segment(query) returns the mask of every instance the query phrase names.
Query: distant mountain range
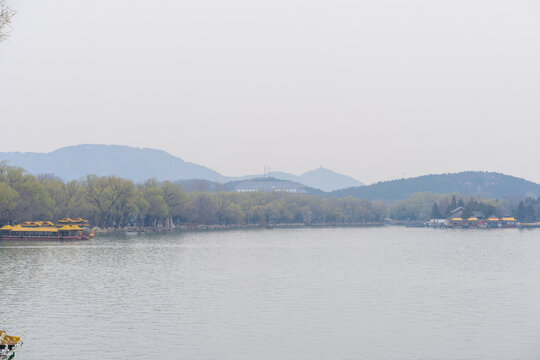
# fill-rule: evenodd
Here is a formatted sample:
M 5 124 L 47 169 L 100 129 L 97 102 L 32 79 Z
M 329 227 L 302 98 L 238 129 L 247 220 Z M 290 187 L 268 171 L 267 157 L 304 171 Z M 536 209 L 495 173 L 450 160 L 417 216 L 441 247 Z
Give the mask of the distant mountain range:
M 363 183 L 349 176 L 337 173 L 331 170 L 321 167 L 310 171 L 309 171 L 299 176 L 283 172 L 270 172 L 267 176 L 274 178 L 303 184 L 309 187 L 319 189 L 326 192 L 357 186 L 363 186 Z M 244 180 L 264 177 L 260 174 L 258 175 L 249 175 L 238 178 L 235 180 Z
M 161 150 L 114 145 L 92 145 L 88 144 L 64 147 L 49 153 L 26 153 L 16 152 L 0 153 L 0 161 L 7 160 L 10 165 L 21 167 L 33 174 L 53 174 L 67 181 L 79 179 L 89 174 L 93 174 L 101 176 L 114 175 L 130 179 L 136 182 L 141 182 L 151 178 L 159 180 L 202 179 L 218 182 L 227 182 L 228 178 L 209 168 L 182 160 Z
M 327 195 L 341 197 L 351 197 L 374 200 L 393 201 L 404 199 L 414 193 L 423 192 L 431 192 L 444 194 L 451 193 L 458 193 L 469 196 L 480 196 L 499 199 L 510 196 L 529 196 L 538 197 L 540 193 L 540 185 L 523 179 L 494 172 L 481 172 L 470 171 L 450 174 L 428 175 L 418 177 L 381 182 L 367 186 L 355 187 L 334 191 Z
M 152 178 L 162 181 L 167 180 L 180 182 L 188 191 L 231 191 L 240 186 L 248 186 L 250 181 L 277 181 L 282 180 L 293 182 L 289 185 L 309 194 L 321 194 L 325 196 L 350 197 L 390 202 L 403 199 L 416 192 L 455 193 L 471 196 L 482 196 L 492 198 L 502 198 L 510 196 L 531 196 L 538 197 L 540 193 L 540 185 L 523 179 L 498 173 L 473 171 L 450 174 L 431 175 L 381 182 L 367 186 L 352 178 L 321 167 L 298 176 L 282 172 L 273 172 L 263 179 L 261 175 L 252 175 L 240 177 L 227 177 L 207 167 L 185 161 L 160 150 L 114 145 L 87 145 L 68 146 L 48 153 L 24 153 L 16 152 L 0 153 L 0 161 L 6 160 L 10 165 L 19 166 L 33 174 L 53 174 L 67 181 L 84 178 L 87 174 L 106 175 L 115 175 L 139 182 Z
M 227 177 L 207 167 L 185 161 L 162 150 L 115 145 L 94 145 L 86 144 L 60 148 L 49 153 L 33 153 L 11 152 L 0 153 L 0 161 L 6 160 L 11 165 L 21 167 L 33 174 L 53 174 L 66 181 L 79 179 L 89 174 L 95 174 L 101 176 L 114 175 L 130 179 L 135 182 L 142 182 L 150 178 L 154 178 L 160 181 L 168 180 L 172 181 L 185 180 L 207 180 L 207 188 L 220 188 L 219 184 L 223 184 L 233 181 L 245 180 L 263 177 L 263 175 L 253 175 L 241 177 Z M 351 177 L 321 167 L 298 176 L 282 172 L 269 173 L 271 177 L 303 184 L 309 187 L 326 191 L 331 191 L 352 186 L 359 186 L 363 184 Z M 202 181 L 183 181 L 188 186 L 201 186 Z

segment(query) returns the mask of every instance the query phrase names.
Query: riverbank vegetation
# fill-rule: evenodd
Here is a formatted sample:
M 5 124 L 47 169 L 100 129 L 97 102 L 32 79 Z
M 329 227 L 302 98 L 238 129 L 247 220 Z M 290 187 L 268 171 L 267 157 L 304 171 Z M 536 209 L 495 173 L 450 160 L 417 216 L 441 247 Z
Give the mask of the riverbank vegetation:
M 458 194 L 443 195 L 434 193 L 415 193 L 405 200 L 389 203 L 351 198 L 322 197 L 281 192 L 268 193 L 262 192 L 225 192 L 213 193 L 184 191 L 180 185 L 172 182 L 149 180 L 140 184 L 118 177 L 89 175 L 82 180 L 65 182 L 51 175 L 33 176 L 20 169 L 0 162 L 0 225 L 13 224 L 28 220 L 55 220 L 67 217 L 82 217 L 89 220 L 92 225 L 102 227 L 169 227 L 175 225 L 266 225 L 270 224 L 349 225 L 382 223 L 387 216 L 394 220 L 426 220 L 432 218 L 448 218 L 452 210 L 462 206 L 464 210 L 461 216 L 515 216 L 521 221 L 536 221 L 536 214 L 540 214 L 540 200 L 531 198 L 515 198 L 499 200 L 463 197 Z
M 462 196 L 458 194 L 439 194 L 427 192 L 413 194 L 404 200 L 394 202 L 389 209 L 389 217 L 395 220 L 416 220 L 439 219 L 448 218 L 452 216 L 452 211 L 462 207 L 463 209 L 458 215 L 463 218 L 476 217 L 488 218 L 493 216 L 499 218 L 507 216 L 511 216 L 516 217 L 519 221 L 530 222 L 538 220 L 536 214 L 540 214 L 540 199 L 529 197 L 525 198 L 513 197 L 502 199 L 491 199 L 468 197 Z
M 227 192 L 216 193 L 186 192 L 177 184 L 168 181 L 160 182 L 149 180 L 141 184 L 136 184 L 129 180 L 113 176 L 102 177 L 90 175 L 79 181 L 64 182 L 52 176 L 34 176 L 26 173 L 23 169 L 9 166 L 4 163 L 0 167 L 0 224 L 12 224 L 26 220 L 51 220 L 67 217 L 82 217 L 89 220 L 92 225 L 104 227 L 144 226 L 149 227 L 191 224 L 216 225 L 253 225 L 306 223 L 315 225 L 320 224 L 348 225 L 353 224 L 379 223 L 383 221 L 387 213 L 387 207 L 384 203 L 350 198 L 342 199 L 333 198 L 323 199 L 319 197 L 286 193 L 282 192 L 273 193 L 251 192 L 247 193 Z

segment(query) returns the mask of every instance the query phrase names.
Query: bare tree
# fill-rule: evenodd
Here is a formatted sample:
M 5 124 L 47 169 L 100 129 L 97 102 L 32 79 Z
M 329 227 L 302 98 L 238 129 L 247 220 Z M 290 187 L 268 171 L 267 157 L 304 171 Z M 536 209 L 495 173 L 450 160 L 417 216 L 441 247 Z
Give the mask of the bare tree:
M 13 10 L 7 5 L 6 0 L 0 0 L 0 42 L 6 39 L 8 35 L 10 27 L 11 20 L 15 13 L 15 11 Z

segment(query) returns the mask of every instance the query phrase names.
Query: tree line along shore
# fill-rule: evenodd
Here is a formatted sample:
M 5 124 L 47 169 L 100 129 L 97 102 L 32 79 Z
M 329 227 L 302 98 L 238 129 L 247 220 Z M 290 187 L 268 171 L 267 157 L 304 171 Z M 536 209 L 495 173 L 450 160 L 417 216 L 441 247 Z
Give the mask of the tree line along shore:
M 174 228 L 183 229 L 218 229 L 240 227 L 274 226 L 375 225 L 381 224 L 389 217 L 395 220 L 426 220 L 435 216 L 442 216 L 461 204 L 471 214 L 481 212 L 484 216 L 512 214 L 520 220 L 535 220 L 540 206 L 538 199 L 508 199 L 502 200 L 465 198 L 455 194 L 445 195 L 430 193 L 414 194 L 405 200 L 389 203 L 352 198 L 341 198 L 294 194 L 283 192 L 250 192 L 246 193 L 230 192 L 211 193 L 186 191 L 178 184 L 168 181 L 160 182 L 151 179 L 139 184 L 119 177 L 88 175 L 84 179 L 67 182 L 50 175 L 36 176 L 26 173 L 24 169 L 0 163 L 0 225 L 10 225 L 29 220 L 53 220 L 68 217 L 81 217 L 89 220 L 91 225 L 101 228 L 103 232 L 153 230 Z
M 284 192 L 274 193 L 253 192 L 247 193 L 228 192 L 212 193 L 184 191 L 180 185 L 169 181 L 161 182 L 150 180 L 140 184 L 136 184 L 129 180 L 113 176 L 101 176 L 89 175 L 78 181 L 65 182 L 51 175 L 35 176 L 27 173 L 21 168 L 9 166 L 5 163 L 0 165 L 0 225 L 13 224 L 28 220 L 38 220 L 61 219 L 67 217 L 81 217 L 89 220 L 90 224 L 102 228 L 148 228 L 228 226 L 247 226 L 276 224 L 361 224 L 382 222 L 387 214 L 387 208 L 384 203 L 350 198 L 344 199 L 331 198 L 325 199 L 313 196 L 292 194 Z

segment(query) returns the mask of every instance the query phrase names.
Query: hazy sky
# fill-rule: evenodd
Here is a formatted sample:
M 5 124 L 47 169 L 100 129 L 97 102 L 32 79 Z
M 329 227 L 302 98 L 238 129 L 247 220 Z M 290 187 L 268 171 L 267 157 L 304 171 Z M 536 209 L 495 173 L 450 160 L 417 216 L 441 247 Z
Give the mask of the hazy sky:
M 24 151 L 47 152 L 63 146 L 84 143 L 119 144 L 163 149 L 185 160 L 204 165 L 231 176 L 262 172 L 264 167 L 298 174 L 321 165 L 368 182 L 434 173 L 474 170 L 498 171 L 540 182 L 538 158 L 540 151 L 540 1 L 483 1 L 303 0 L 152 0 L 7 0 L 17 11 L 10 39 L 0 44 L 0 151 Z

